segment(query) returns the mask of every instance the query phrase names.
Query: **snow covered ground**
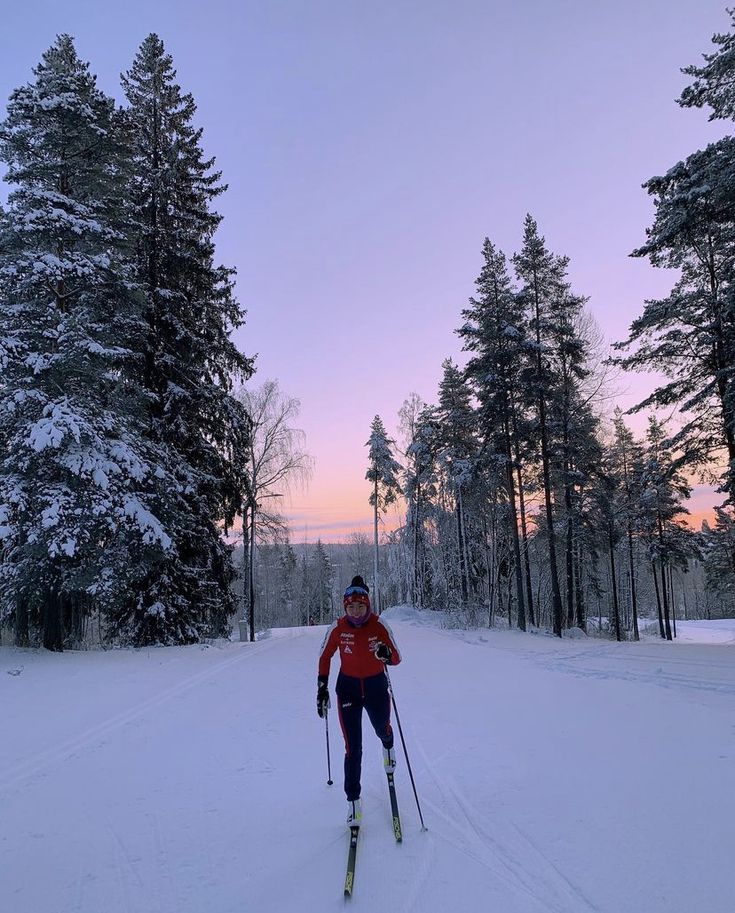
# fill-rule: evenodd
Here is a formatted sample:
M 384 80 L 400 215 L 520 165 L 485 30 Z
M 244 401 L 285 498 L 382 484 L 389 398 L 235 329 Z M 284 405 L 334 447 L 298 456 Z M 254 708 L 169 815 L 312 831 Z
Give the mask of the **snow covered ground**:
M 723 644 L 735 645 L 735 619 L 722 619 L 720 620 L 710 620 L 677 622 L 677 636 L 679 641 L 689 643 L 696 642 L 700 643 Z
M 451 631 L 436 626 L 437 616 L 395 608 L 386 613 L 406 658 L 391 675 L 428 830 L 422 834 L 403 757 L 396 775 L 404 823 L 404 844 L 394 844 L 377 739 L 367 738 L 363 782 L 364 823 L 351 908 L 357 911 L 553 913 L 731 913 L 735 906 L 732 872 L 732 841 L 735 812 L 735 623 L 679 623 L 679 642 L 623 644 L 496 631 Z M 335 713 L 330 714 L 334 786 L 326 786 L 325 729 L 315 712 L 316 656 L 324 628 L 280 630 L 254 644 L 218 643 L 211 646 L 55 654 L 0 647 L 0 911 L 14 913 L 327 913 L 345 908 L 342 892 L 347 843 L 340 772 L 341 739 Z

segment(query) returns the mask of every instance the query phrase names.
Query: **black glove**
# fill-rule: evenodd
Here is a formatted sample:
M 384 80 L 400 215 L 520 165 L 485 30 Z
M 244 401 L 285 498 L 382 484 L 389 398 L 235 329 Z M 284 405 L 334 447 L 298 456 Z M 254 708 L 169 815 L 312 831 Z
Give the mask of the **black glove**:
M 388 645 L 382 642 L 379 642 L 376 647 L 375 654 L 378 659 L 389 665 L 392 657 L 392 651 Z
M 318 680 L 317 703 L 317 712 L 320 718 L 324 717 L 330 707 L 330 703 L 327 680 L 321 678 Z

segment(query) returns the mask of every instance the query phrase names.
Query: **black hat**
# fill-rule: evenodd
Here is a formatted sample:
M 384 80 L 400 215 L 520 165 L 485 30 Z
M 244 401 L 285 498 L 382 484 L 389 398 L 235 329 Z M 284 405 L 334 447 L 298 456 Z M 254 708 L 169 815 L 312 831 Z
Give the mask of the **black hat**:
M 360 575 L 356 575 L 352 580 L 350 586 L 363 588 L 367 592 L 369 592 L 369 588 L 368 586 Z

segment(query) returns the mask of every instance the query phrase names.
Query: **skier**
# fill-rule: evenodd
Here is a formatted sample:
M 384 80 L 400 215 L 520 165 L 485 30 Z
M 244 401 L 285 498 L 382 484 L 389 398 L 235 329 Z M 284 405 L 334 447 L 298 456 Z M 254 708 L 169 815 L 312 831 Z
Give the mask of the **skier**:
M 390 699 L 384 665 L 397 665 L 402 660 L 392 632 L 371 610 L 368 587 L 361 576 L 355 576 L 343 596 L 345 615 L 332 624 L 324 638 L 320 651 L 318 673 L 317 712 L 323 718 L 330 706 L 328 683 L 331 658 L 339 648 L 340 668 L 335 689 L 341 726 L 345 742 L 344 785 L 349 810 L 348 823 L 351 827 L 361 825 L 362 712 L 364 708 L 375 731 L 383 746 L 384 767 L 387 774 L 392 774 L 396 764 L 393 733 L 390 721 Z

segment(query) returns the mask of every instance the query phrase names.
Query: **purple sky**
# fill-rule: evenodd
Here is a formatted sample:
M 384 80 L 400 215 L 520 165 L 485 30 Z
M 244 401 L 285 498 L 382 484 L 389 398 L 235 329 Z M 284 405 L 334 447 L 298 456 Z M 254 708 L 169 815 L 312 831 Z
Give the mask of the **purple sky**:
M 667 292 L 671 278 L 626 255 L 643 240 L 653 209 L 640 183 L 724 133 L 722 125 L 708 124 L 705 112 L 678 109 L 675 100 L 688 80 L 678 71 L 710 49 L 711 33 L 728 29 L 723 0 L 589 0 L 505 2 L 454 0 L 375 0 L 365 3 L 325 0 L 193 3 L 188 0 L 115 3 L 25 0 L 5 9 L 0 98 L 31 77 L 31 69 L 58 32 L 70 32 L 106 91 L 121 99 L 118 79 L 148 31 L 157 31 L 174 57 L 181 85 L 196 96 L 206 151 L 216 156 L 231 189 L 218 203 L 225 217 L 218 239 L 219 259 L 238 268 L 238 292 L 249 318 L 236 339 L 246 353 L 258 353 L 256 385 L 271 377 L 302 403 L 301 424 L 317 466 L 308 493 L 293 498 L 294 539 L 334 538 L 370 524 L 365 445 L 376 412 L 394 432 L 401 403 L 413 391 L 433 401 L 445 356 L 460 354 L 455 330 L 480 267 L 480 250 L 486 234 L 510 256 L 519 245 L 525 212 L 533 213 L 552 251 L 569 255 L 574 289 L 590 297 L 590 308 L 608 341 L 622 338 L 645 298 Z M 636 378 L 619 381 L 625 408 L 649 385 Z

